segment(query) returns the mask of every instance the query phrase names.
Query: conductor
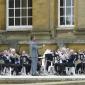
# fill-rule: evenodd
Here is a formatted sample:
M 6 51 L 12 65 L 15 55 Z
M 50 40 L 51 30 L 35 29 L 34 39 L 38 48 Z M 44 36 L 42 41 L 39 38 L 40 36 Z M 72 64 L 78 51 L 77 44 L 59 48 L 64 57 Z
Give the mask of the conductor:
M 38 57 L 38 46 L 36 41 L 35 36 L 31 36 L 30 49 L 31 61 L 32 59 L 31 68 L 31 74 L 34 76 L 38 75 L 37 74 L 37 69 Z

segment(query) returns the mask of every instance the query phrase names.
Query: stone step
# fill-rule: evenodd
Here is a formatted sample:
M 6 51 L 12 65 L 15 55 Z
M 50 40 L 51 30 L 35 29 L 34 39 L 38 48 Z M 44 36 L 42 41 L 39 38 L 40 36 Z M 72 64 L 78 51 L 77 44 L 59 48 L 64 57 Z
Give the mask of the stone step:
M 76 81 L 61 81 L 49 82 L 37 82 L 33 83 L 35 82 L 27 83 L 20 83 L 22 82 L 18 83 L 14 83 L 12 82 L 9 84 L 10 83 L 6 83 L 4 84 L 5 83 L 0 84 L 0 85 L 85 85 L 85 80 L 78 80 L 80 81 L 76 80 L 78 81 L 74 80 Z M 37 81 L 37 80 L 36 79 L 36 81 Z
M 69 76 L 56 76 L 52 75 L 46 76 L 31 76 L 27 75 L 29 76 L 25 75 L 27 76 L 0 76 L 0 84 L 13 84 L 11 83 L 16 84 L 28 84 L 35 83 L 33 84 L 38 83 L 46 83 L 50 82 L 48 83 L 55 82 L 67 82 L 70 83 L 67 81 L 73 82 L 73 83 L 77 81 L 80 82 L 85 82 L 85 75 L 81 75 Z

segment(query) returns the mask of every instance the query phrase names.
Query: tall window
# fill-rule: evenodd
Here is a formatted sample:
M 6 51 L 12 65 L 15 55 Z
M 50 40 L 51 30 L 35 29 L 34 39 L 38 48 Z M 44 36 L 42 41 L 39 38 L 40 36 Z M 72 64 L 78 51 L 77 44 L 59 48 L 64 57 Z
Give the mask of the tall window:
M 63 27 L 63 26 L 67 27 L 75 25 L 74 24 L 74 0 L 58 0 L 58 5 L 59 3 L 58 7 L 59 11 L 58 10 L 59 14 L 59 17 L 58 15 L 59 20 L 59 24 L 58 22 L 59 26 Z
M 19 30 L 24 29 L 22 30 L 27 29 L 28 29 L 32 27 L 32 0 L 6 0 L 7 2 L 7 29 L 10 30 L 14 29 L 15 30 Z

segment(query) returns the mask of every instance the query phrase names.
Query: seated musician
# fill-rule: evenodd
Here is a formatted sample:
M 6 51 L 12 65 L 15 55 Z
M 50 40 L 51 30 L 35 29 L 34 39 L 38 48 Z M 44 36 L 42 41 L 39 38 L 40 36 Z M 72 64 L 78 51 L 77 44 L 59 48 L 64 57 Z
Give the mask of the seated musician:
M 10 61 L 9 51 L 8 50 L 4 50 L 0 58 L 0 61 L 1 69 L 3 72 L 3 74 L 7 74 L 9 70 L 11 59 Z
M 84 58 L 83 59 L 83 72 L 85 75 L 85 51 L 83 51 Z
M 46 65 L 46 69 L 48 72 L 48 68 L 51 64 L 51 61 L 53 61 L 53 52 L 51 50 L 47 50 L 49 51 L 45 54 Z
M 0 55 L 0 74 L 2 74 L 3 69 L 4 71 L 5 63 L 5 57 L 3 56 L 3 52 L 1 52 Z
M 55 60 L 54 64 L 55 62 L 54 66 L 56 73 L 55 72 L 56 75 L 59 74 L 59 66 L 60 60 L 58 52 L 55 52 Z
M 76 72 L 77 74 L 80 68 L 81 70 L 82 71 L 78 73 L 84 73 L 85 67 L 85 62 L 84 58 L 85 60 L 83 51 L 81 51 L 79 50 L 78 54 L 78 58 L 76 62 L 77 62 L 76 67 Z
M 75 62 L 74 64 L 76 57 L 74 50 L 71 49 L 70 52 L 69 58 L 65 66 L 66 66 L 66 74 L 69 75 L 75 75 Z
M 30 56 L 24 51 L 22 51 L 20 58 L 20 64 L 23 66 L 21 67 L 25 66 L 26 72 L 27 75 L 30 71 L 31 67 L 31 63 Z
M 11 63 L 12 64 L 19 64 L 20 63 L 19 59 L 20 61 L 20 56 L 17 54 L 15 49 L 11 49 L 10 57 Z
M 11 53 L 10 57 L 11 63 L 11 67 L 13 68 L 12 73 L 13 75 L 13 72 L 16 72 L 16 75 L 18 75 L 20 71 L 21 66 L 20 65 L 20 56 L 17 54 L 15 49 L 11 49 Z
M 58 48 L 57 54 L 58 52 L 59 59 L 59 63 L 56 63 L 56 67 L 58 67 L 58 74 L 63 75 L 61 74 L 65 74 L 64 69 L 65 69 L 66 57 L 66 52 L 65 54 L 66 49 L 67 48 L 63 47 L 59 49 Z
M 42 57 L 42 68 L 45 74 L 45 71 L 46 73 L 48 69 L 46 57 L 45 58 L 46 54 L 48 54 L 52 51 L 50 49 L 46 49 Z
M 70 67 L 71 66 L 75 66 L 74 62 L 76 58 L 76 55 L 74 51 L 72 50 L 70 50 L 70 53 L 69 58 L 67 62 L 67 66 Z
M 7 66 L 9 67 L 10 61 L 11 63 L 9 53 L 7 50 L 4 50 L 3 55 L 6 66 Z

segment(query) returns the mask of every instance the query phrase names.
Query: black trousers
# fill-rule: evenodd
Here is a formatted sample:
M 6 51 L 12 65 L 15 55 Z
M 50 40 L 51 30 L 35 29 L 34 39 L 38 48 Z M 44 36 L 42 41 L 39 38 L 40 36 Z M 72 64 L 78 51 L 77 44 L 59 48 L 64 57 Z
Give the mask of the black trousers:
M 56 72 L 60 75 L 62 75 L 66 74 L 64 70 L 65 70 L 65 64 L 63 63 L 55 63 L 54 67 Z

